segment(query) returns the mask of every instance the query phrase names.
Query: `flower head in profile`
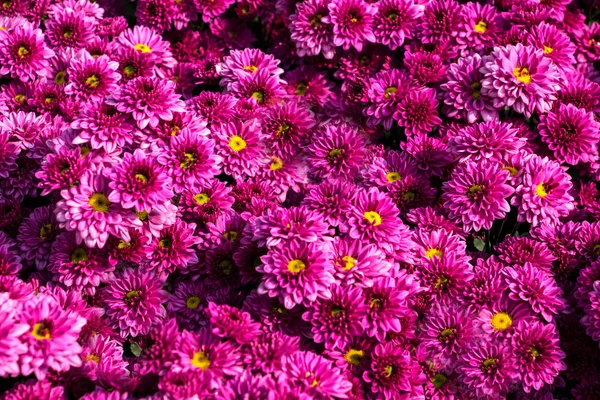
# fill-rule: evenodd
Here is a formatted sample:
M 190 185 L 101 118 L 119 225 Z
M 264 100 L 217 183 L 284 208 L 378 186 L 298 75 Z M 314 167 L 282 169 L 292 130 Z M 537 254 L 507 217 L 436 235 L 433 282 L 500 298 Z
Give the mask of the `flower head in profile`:
M 167 298 L 167 293 L 162 289 L 163 283 L 157 276 L 150 272 L 146 272 L 139 269 L 125 269 L 116 274 L 114 279 L 103 289 L 102 298 L 107 307 L 106 312 L 112 327 L 124 338 L 145 335 L 167 315 L 163 304 Z
M 24 25 L 18 25 L 10 32 L 1 36 L 2 40 L 0 47 L 0 75 L 11 75 L 17 77 L 22 81 L 26 82 L 30 80 L 34 81 L 37 76 L 44 76 L 45 73 L 49 66 L 49 59 L 53 57 L 55 53 L 46 46 L 44 42 L 44 35 L 40 29 L 34 29 L 30 26 Z
M 129 240 L 127 229 L 134 224 L 136 217 L 134 212 L 123 209 L 120 204 L 110 202 L 108 198 L 110 191 L 107 180 L 102 171 L 95 173 L 87 171 L 81 178 L 78 184 L 61 191 L 62 200 L 57 203 L 56 219 L 60 227 L 76 233 L 76 240 L 78 244 L 83 242 L 89 247 L 104 247 L 109 235 L 114 235 L 127 241 Z
M 560 75 L 557 68 L 552 61 L 545 57 L 543 51 L 530 46 L 524 46 L 518 43 L 516 46 L 496 47 L 481 69 L 484 77 L 481 83 L 481 94 L 493 98 L 494 107 L 512 107 L 517 112 L 529 117 L 535 112 L 542 114 L 550 110 L 560 88 L 559 81 Z
M 482 229 L 491 229 L 494 220 L 503 218 L 511 210 L 507 199 L 515 190 L 506 183 L 509 173 L 498 166 L 485 161 L 476 163 L 468 161 L 456 167 L 451 176 L 450 180 L 444 183 L 444 205 L 449 211 L 449 218 L 461 222 L 465 229 L 478 231 Z

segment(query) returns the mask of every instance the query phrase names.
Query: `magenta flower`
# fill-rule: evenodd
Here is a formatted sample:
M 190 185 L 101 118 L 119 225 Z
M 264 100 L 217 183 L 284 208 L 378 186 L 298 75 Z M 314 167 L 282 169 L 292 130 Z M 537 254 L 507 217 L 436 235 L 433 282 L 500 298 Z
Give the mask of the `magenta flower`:
M 157 67 L 159 76 L 163 76 L 163 71 L 172 68 L 176 65 L 176 61 L 170 50 L 170 44 L 151 28 L 137 25 L 132 29 L 128 29 L 121 33 L 115 40 L 117 43 L 126 48 L 135 50 L 142 54 Z
M 241 345 L 250 343 L 260 335 L 260 325 L 253 321 L 249 313 L 241 311 L 236 308 L 226 305 L 218 305 L 213 302 L 209 302 L 206 312 L 209 318 L 212 329 L 212 333 L 217 336 L 229 339 L 234 341 Z
M 498 166 L 487 162 L 478 163 L 467 161 L 456 168 L 452 174 L 451 179 L 443 184 L 444 192 L 444 205 L 449 211 L 449 218 L 461 222 L 465 229 L 478 231 L 482 229 L 490 229 L 495 219 L 503 219 L 510 210 L 507 198 L 513 194 L 514 189 L 506 183 L 509 173 Z
M 323 18 L 329 15 L 328 1 L 323 0 L 309 0 L 297 3 L 295 11 L 290 17 L 290 24 L 289 28 L 291 33 L 290 37 L 295 43 L 297 52 L 299 57 L 310 56 L 316 56 L 321 52 L 326 59 L 332 59 L 335 54 L 335 46 L 333 42 L 333 24 L 324 22 Z
M 428 134 L 435 125 L 439 125 L 442 122 L 437 113 L 438 102 L 435 98 L 435 90 L 427 88 L 410 91 L 405 98 L 400 101 L 393 116 L 400 126 L 405 126 L 407 135 Z
M 461 9 L 460 5 L 454 0 L 439 0 L 427 3 L 418 28 L 418 36 L 423 43 L 447 42 L 452 37 L 457 35 L 462 20 Z
M 30 26 L 24 25 L 17 25 L 11 32 L 4 35 L 0 35 L 2 42 L 0 45 L 0 75 L 11 75 L 17 77 L 22 81 L 26 82 L 35 80 L 37 76 L 45 76 L 46 70 L 49 66 L 48 59 L 52 58 L 55 54 L 52 50 L 48 49 L 44 43 L 44 35 L 40 29 L 34 29 Z
M 19 356 L 27 351 L 27 346 L 19 340 L 20 336 L 29 331 L 30 328 L 28 324 L 18 322 L 17 301 L 10 299 L 9 293 L 0 293 L 0 376 L 4 377 L 13 376 L 17 376 L 20 374 L 19 365 Z
M 108 201 L 112 203 L 119 203 L 122 207 L 127 209 L 132 208 L 139 210 L 149 210 L 158 204 L 162 204 L 173 197 L 173 192 L 171 186 L 171 179 L 166 173 L 153 156 L 144 154 L 143 150 L 137 149 L 133 154 L 129 153 L 125 154 L 121 163 L 114 166 L 111 170 L 109 176 L 111 180 L 109 186 L 112 190 L 108 197 Z
M 385 129 L 391 129 L 393 122 L 392 116 L 396 111 L 398 105 L 404 96 L 416 88 L 415 82 L 404 71 L 395 69 L 381 71 L 374 75 L 371 79 L 368 92 L 368 96 L 371 104 L 363 110 L 364 114 L 370 117 L 369 121 L 371 125 L 383 124 Z
M 157 276 L 149 272 L 145 272 L 139 269 L 125 269 L 115 275 L 114 279 L 103 289 L 102 298 L 107 307 L 106 313 L 113 328 L 117 330 L 122 338 L 133 337 L 146 334 L 166 316 L 166 311 L 163 304 L 167 298 L 167 293 L 162 289 L 163 283 Z
M 306 207 L 297 207 L 289 209 L 277 210 L 273 212 L 267 212 L 264 216 L 257 218 L 254 222 L 254 232 L 253 241 L 257 241 L 259 246 L 264 247 L 280 247 L 292 241 L 317 242 L 329 234 L 329 226 L 324 222 L 319 214 Z
M 547 58 L 543 56 L 543 52 L 531 46 L 524 46 L 518 43 L 516 46 L 496 47 L 480 71 L 485 75 L 481 83 L 481 94 L 493 98 L 493 103 L 495 108 L 508 107 L 513 107 L 515 111 L 529 117 L 535 112 L 542 114 L 550 110 L 560 88 L 559 81 L 559 72 L 555 65 Z
M 151 252 L 148 256 L 147 265 L 161 276 L 163 276 L 167 273 L 171 273 L 177 269 L 187 273 L 189 265 L 198 264 L 198 258 L 195 250 L 193 246 L 202 243 L 202 238 L 193 235 L 196 225 L 192 223 L 188 224 L 181 220 L 177 219 L 173 225 L 163 228 L 150 244 Z
M 353 47 L 360 52 L 367 41 L 375 43 L 376 39 L 372 29 L 373 17 L 377 11 L 377 7 L 362 0 L 334 0 L 328 4 L 329 11 L 329 15 L 323 17 L 322 22 L 333 24 L 333 43 L 337 46 L 342 46 L 343 50 L 348 50 Z
M 222 78 L 220 84 L 223 86 L 229 86 L 234 82 L 240 79 L 241 76 L 251 76 L 259 71 L 265 70 L 271 75 L 277 77 L 283 73 L 283 69 L 278 67 L 279 61 L 269 54 L 268 55 L 257 49 L 248 49 L 242 50 L 234 50 L 227 56 L 223 58 L 223 62 L 217 65 L 217 71 Z
M 94 32 L 96 22 L 94 18 L 88 16 L 82 11 L 66 8 L 57 10 L 45 23 L 46 28 L 46 34 L 50 43 L 54 46 L 64 48 L 70 47 L 75 48 L 83 48 L 94 38 L 95 32 Z
M 86 51 L 81 51 L 78 55 L 72 58 L 70 62 L 70 66 L 67 70 L 69 81 L 64 90 L 66 94 L 74 96 L 77 99 L 102 99 L 107 95 L 114 92 L 118 87 L 117 83 L 122 76 L 116 71 L 118 67 L 118 63 L 110 60 L 108 56 L 104 55 L 94 58 Z
M 373 21 L 373 32 L 376 42 L 388 46 L 392 51 L 403 45 L 406 39 L 410 39 L 414 36 L 415 29 L 420 18 L 423 14 L 424 6 L 411 0 L 383 0 L 377 4 L 377 11 L 374 16 Z
M 56 219 L 60 227 L 76 233 L 76 240 L 78 244 L 84 242 L 86 246 L 102 248 L 108 239 L 109 234 L 114 235 L 127 241 L 129 240 L 127 229 L 134 224 L 136 217 L 134 212 L 123 209 L 121 205 L 109 201 L 110 190 L 107 179 L 100 173 L 87 172 L 81 176 L 79 184 L 61 191 L 62 200 L 57 202 Z
M 178 112 L 185 112 L 185 105 L 175 92 L 175 83 L 171 81 L 167 81 L 156 78 L 139 77 L 131 81 L 120 87 L 106 99 L 106 103 L 114 106 L 119 111 L 125 113 L 130 113 L 140 129 L 143 129 L 149 126 L 153 128 L 157 126 L 161 120 L 168 121 L 173 120 L 173 113 Z
M 371 287 L 375 279 L 390 272 L 392 265 L 385 258 L 385 254 L 379 249 L 376 246 L 347 238 L 337 240 L 333 243 L 335 272 L 335 277 L 339 285 L 353 285 L 364 288 Z

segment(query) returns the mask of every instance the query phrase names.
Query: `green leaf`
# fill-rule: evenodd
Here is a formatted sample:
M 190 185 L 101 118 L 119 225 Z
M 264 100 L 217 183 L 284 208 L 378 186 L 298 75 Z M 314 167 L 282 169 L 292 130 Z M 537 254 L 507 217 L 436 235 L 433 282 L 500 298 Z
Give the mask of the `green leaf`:
M 140 346 L 135 343 L 131 343 L 130 345 L 130 349 L 133 354 L 137 357 L 139 357 L 141 354 L 142 350 Z
M 475 248 L 479 251 L 483 251 L 484 247 L 485 249 L 485 244 L 483 240 L 480 238 L 476 237 L 474 240 L 474 244 Z

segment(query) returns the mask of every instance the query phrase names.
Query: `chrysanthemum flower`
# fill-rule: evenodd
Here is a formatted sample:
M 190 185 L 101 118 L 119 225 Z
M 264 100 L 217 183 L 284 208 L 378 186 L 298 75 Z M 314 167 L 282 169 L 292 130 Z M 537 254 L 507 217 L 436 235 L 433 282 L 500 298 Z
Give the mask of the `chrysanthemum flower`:
M 108 239 L 109 233 L 127 241 L 129 240 L 127 229 L 136 221 L 135 212 L 124 210 L 120 204 L 112 203 L 107 199 L 110 193 L 107 179 L 100 173 L 85 172 L 81 178 L 78 184 L 69 188 L 61 191 L 62 200 L 57 203 L 56 218 L 60 228 L 64 228 L 70 231 L 75 231 L 77 244 L 84 242 L 89 247 L 103 247 Z
M 160 70 L 166 70 L 172 68 L 176 65 L 176 61 L 171 52 L 170 48 L 170 44 L 151 28 L 143 26 L 137 25 L 132 29 L 128 29 L 121 33 L 115 40 L 119 44 L 126 48 L 132 48 L 141 53 L 158 67 L 159 76 L 164 73 Z
M 54 274 L 53 279 L 68 288 L 73 288 L 73 290 L 82 291 L 89 295 L 93 295 L 100 284 L 106 282 L 114 270 L 109 264 L 106 257 L 96 249 L 91 249 L 82 244 L 78 245 L 75 240 L 75 234 L 71 232 L 64 232 L 58 236 L 53 244 L 53 251 L 50 256 L 47 269 Z
M 131 113 L 139 128 L 144 129 L 148 125 L 153 128 L 157 126 L 161 120 L 169 121 L 173 119 L 173 112 L 185 112 L 185 104 L 179 98 L 180 96 L 175 93 L 175 83 L 171 81 L 167 81 L 155 78 L 140 77 L 133 80 L 120 87 L 107 98 L 106 103 L 114 106 L 118 111 L 126 113 Z
M 125 269 L 115 275 L 115 279 L 108 284 L 103 290 L 103 299 L 107 307 L 106 312 L 112 327 L 117 330 L 122 338 L 133 337 L 140 335 L 145 335 L 166 316 L 166 311 L 162 304 L 167 300 L 167 293 L 162 290 L 163 282 L 155 274 L 137 269 Z
M 158 32 L 163 32 L 169 29 L 173 21 L 176 11 L 176 0 L 141 0 L 136 7 L 136 19 L 140 25 L 150 27 L 154 29 Z
M 83 11 L 77 11 L 69 8 L 58 10 L 45 22 L 47 38 L 52 45 L 56 47 L 65 47 L 82 48 L 94 38 L 95 23 L 95 19 L 86 16 Z
M 267 213 L 263 216 L 258 218 L 254 221 L 255 227 L 253 240 L 258 242 L 259 246 L 276 247 L 294 240 L 309 242 L 317 242 L 329 234 L 329 226 L 323 222 L 320 215 L 306 207 L 295 207 L 290 209 L 285 209 Z
M 495 337 L 510 338 L 513 333 L 516 326 L 523 320 L 532 320 L 536 319 L 528 305 L 523 302 L 517 302 L 512 300 L 507 296 L 503 296 L 491 305 L 485 305 L 479 312 L 476 323 L 479 328 L 489 335 Z
M 257 266 L 258 271 L 265 274 L 258 290 L 260 294 L 267 294 L 271 297 L 278 297 L 283 303 L 286 309 L 290 309 L 297 304 L 309 305 L 318 298 L 331 298 L 330 285 L 334 282 L 333 273 L 333 264 L 329 247 L 320 243 L 309 243 L 302 241 L 292 241 L 286 246 L 273 248 L 261 259 L 265 265 Z
M 102 99 L 107 95 L 114 92 L 118 87 L 117 83 L 120 79 L 121 75 L 116 71 L 118 67 L 118 63 L 110 60 L 109 56 L 103 55 L 94 59 L 87 51 L 81 50 L 78 55 L 72 58 L 67 72 L 69 76 L 69 81 L 64 90 L 66 94 L 71 95 L 78 99 Z
M 152 155 L 146 155 L 142 150 L 138 149 L 133 154 L 129 153 L 125 154 L 121 163 L 115 165 L 111 170 L 109 176 L 111 180 L 109 187 L 113 189 L 108 198 L 109 202 L 114 203 L 120 203 L 123 208 L 134 208 L 137 210 L 148 210 L 153 208 L 157 204 L 161 204 L 173 197 L 173 192 L 171 186 L 171 179 L 165 172 Z
M 22 375 L 26 376 L 33 373 L 39 380 L 43 380 L 50 371 L 62 372 L 81 365 L 79 354 L 82 350 L 77 341 L 79 333 L 86 322 L 84 318 L 73 312 L 64 310 L 51 296 L 44 294 L 39 294 L 22 304 L 22 309 L 19 315 L 19 324 L 27 324 L 29 328 L 21 335 L 20 339 L 27 346 L 27 351 L 20 355 L 19 362 Z
M 382 398 L 389 400 L 406 396 L 409 397 L 414 388 L 424 383 L 425 377 L 417 363 L 411 357 L 409 351 L 392 342 L 378 344 L 371 354 L 371 362 L 368 370 L 364 372 L 362 376 L 363 380 L 371 385 L 371 390 L 375 393 L 379 393 Z
M 313 138 L 307 149 L 308 153 L 307 160 L 316 174 L 322 178 L 347 178 L 355 176 L 365 157 L 365 150 L 366 138 L 360 134 L 357 128 L 342 122 L 337 124 L 328 124 L 325 128 L 320 130 Z
M 180 337 L 178 345 L 175 350 L 178 359 L 171 368 L 175 372 L 184 372 L 195 371 L 205 376 L 209 381 L 211 386 L 216 386 L 218 381 L 225 376 L 235 376 L 241 373 L 242 369 L 239 359 L 239 354 L 234 346 L 227 342 L 223 342 L 207 328 L 202 328 L 196 332 L 183 331 Z
M 555 159 L 560 162 L 575 165 L 579 162 L 588 162 L 598 158 L 598 149 L 597 144 L 600 139 L 600 124 L 596 120 L 593 112 L 589 112 L 578 108 L 570 104 L 559 104 L 557 111 L 549 111 L 547 115 L 542 115 L 538 127 L 542 141 L 547 144 Z
M 238 79 L 232 83 L 228 90 L 231 94 L 239 99 L 247 99 L 255 103 L 259 106 L 269 106 L 274 104 L 285 96 L 285 91 L 279 76 L 274 76 L 266 69 L 260 69 L 249 75 L 238 75 Z
M 528 261 L 522 266 L 507 267 L 503 271 L 507 284 L 510 290 L 509 297 L 514 300 L 520 300 L 529 304 L 534 312 L 539 314 L 548 322 L 553 322 L 553 315 L 559 314 L 566 307 L 566 303 L 562 298 L 562 291 L 557 285 L 553 277 L 546 272 L 534 266 Z
M 329 15 L 323 16 L 322 21 L 333 25 L 333 43 L 337 46 L 342 46 L 343 50 L 348 50 L 353 47 L 360 52 L 367 41 L 372 42 L 376 41 L 372 28 L 373 17 L 376 13 L 377 7 L 362 0 L 336 0 L 328 3 Z
M 355 186 L 347 181 L 332 180 L 330 181 L 324 181 L 319 185 L 312 188 L 307 194 L 303 200 L 304 205 L 320 214 L 325 222 L 333 226 L 337 226 L 341 223 L 346 220 L 346 215 L 352 208 L 352 202 L 356 193 Z
M 241 345 L 248 344 L 258 337 L 260 333 L 260 325 L 252 320 L 249 313 L 243 312 L 236 308 L 228 305 L 218 305 L 213 302 L 209 302 L 206 312 L 208 315 L 211 325 L 213 335 L 231 340 Z
M 472 56 L 461 58 L 455 63 L 450 65 L 448 73 L 448 80 L 440 86 L 443 94 L 443 109 L 446 115 L 450 117 L 466 119 L 468 123 L 475 123 L 479 118 L 487 122 L 498 118 L 498 112 L 493 105 L 493 99 L 487 95 L 483 95 L 481 91 L 481 82 L 484 75 L 479 71 L 483 64 L 482 58 L 478 53 Z
M 497 121 L 489 121 L 467 126 L 459 130 L 456 134 L 449 138 L 448 146 L 450 151 L 459 157 L 463 161 L 467 160 L 478 161 L 486 160 L 494 162 L 500 162 L 501 158 L 509 154 L 517 154 L 526 144 L 526 140 L 517 136 L 518 131 L 509 123 L 504 123 Z
M 424 6 L 409 0 L 382 0 L 377 6 L 377 11 L 374 16 L 373 21 L 373 32 L 376 42 L 388 46 L 392 51 L 403 45 L 404 41 L 413 37 L 418 22 L 424 11 Z
M 26 345 L 18 339 L 19 337 L 30 329 L 28 324 L 17 322 L 17 301 L 10 299 L 9 293 L 0 293 L 0 376 L 5 377 L 12 376 L 16 376 L 20 374 L 19 366 L 18 362 L 19 356 L 27 351 Z
M 460 47 L 469 51 L 481 51 L 485 48 L 492 46 L 497 38 L 498 33 L 501 32 L 504 22 L 501 16 L 497 11 L 495 6 L 488 4 L 483 6 L 479 3 L 474 2 L 470 2 L 461 7 L 462 19 L 456 40 Z
M 468 350 L 471 345 L 474 338 L 474 331 L 472 323 L 472 316 L 469 308 L 460 308 L 449 303 L 438 303 L 432 307 L 424 321 L 422 331 L 421 344 L 430 351 L 431 351 L 444 362 L 452 364 L 459 360 L 461 355 Z
M 304 65 L 291 71 L 287 71 L 284 75 L 284 80 L 288 83 L 285 87 L 289 95 L 293 95 L 298 99 L 316 107 L 323 107 L 327 100 L 331 99 L 333 84 L 327 78 L 325 74 L 311 67 Z
M 108 255 L 108 262 L 113 266 L 122 263 L 140 263 L 145 260 L 150 251 L 149 243 L 151 239 L 138 229 L 130 228 L 128 233 L 131 240 L 127 241 L 111 236 L 108 241 L 106 248 Z
M 234 115 L 234 107 L 237 101 L 233 96 L 223 94 L 216 92 L 208 92 L 204 91 L 198 96 L 187 101 L 187 106 L 188 110 L 194 112 L 205 119 L 210 126 L 213 123 L 222 123 L 229 122 Z
M 244 181 L 246 177 L 251 177 L 255 175 L 261 163 L 263 163 L 267 161 L 264 145 L 260 132 L 260 128 L 255 120 L 244 122 L 237 120 L 237 121 L 221 124 L 215 127 L 213 131 L 216 142 L 216 152 L 223 160 L 223 172 L 232 176 L 237 181 Z
M 38 207 L 26 218 L 23 221 L 19 227 L 19 232 L 17 239 L 22 257 L 29 263 L 35 265 L 37 269 L 41 270 L 46 266 L 50 253 L 50 248 L 55 238 L 58 228 L 57 223 L 51 207 Z
M 195 6 L 197 11 L 202 14 L 203 21 L 207 23 L 216 17 L 218 17 L 224 13 L 234 2 L 233 0 L 218 0 L 214 1 L 206 0 L 193 0 Z
M 21 400 L 34 399 L 47 400 L 64 397 L 66 396 L 64 386 L 55 386 L 49 379 L 41 380 L 29 379 L 23 383 L 15 384 L 13 388 L 6 391 L 5 400 Z
M 392 117 L 403 96 L 405 96 L 410 92 L 415 89 L 415 83 L 404 71 L 396 69 L 390 70 L 384 70 L 379 72 L 371 78 L 368 91 L 369 100 L 371 104 L 363 110 L 364 114 L 370 117 L 368 122 L 372 125 L 383 124 L 384 128 L 390 130 L 394 119 Z
M 554 325 L 550 324 L 544 324 L 540 322 L 531 322 L 523 321 L 516 327 L 515 332 L 511 340 L 512 351 L 516 359 L 516 363 L 524 383 L 523 388 L 526 393 L 536 390 L 540 390 L 545 384 L 552 384 L 562 370 L 567 368 L 564 362 L 565 354 L 561 349 L 559 342 L 559 336 L 558 331 Z
M 376 187 L 385 190 L 390 190 L 395 182 L 399 182 L 410 176 L 418 176 L 418 171 L 414 162 L 407 153 L 403 152 L 389 150 L 381 157 L 374 158 L 371 164 L 368 164 L 365 169 L 361 172 L 363 179 L 363 185 L 367 187 Z
M 478 231 L 482 229 L 490 229 L 494 220 L 503 218 L 510 210 L 507 198 L 514 193 L 514 189 L 505 183 L 508 177 L 509 173 L 498 166 L 487 162 L 467 162 L 458 166 L 452 174 L 451 179 L 444 183 L 444 206 L 448 208 L 450 219 L 461 221 L 465 229 Z
M 418 36 L 423 43 L 428 43 L 445 42 L 458 33 L 461 20 L 461 8 L 455 0 L 439 0 L 434 2 L 429 2 L 425 7 L 424 14 L 421 19 L 418 29 Z
M 328 1 L 322 0 L 308 0 L 303 2 L 297 3 L 295 13 L 290 15 L 290 26 L 291 38 L 295 43 L 298 56 L 302 57 L 307 56 L 316 56 L 321 52 L 326 59 L 332 59 L 335 54 L 335 46 L 333 43 L 333 24 L 324 22 L 322 18 L 329 15 Z
M 353 285 L 364 288 L 369 287 L 373 284 L 373 280 L 378 277 L 390 273 L 392 266 L 385 258 L 385 254 L 374 245 L 366 244 L 362 242 L 346 238 L 337 240 L 333 242 L 335 273 L 335 277 L 340 285 Z
M 420 229 L 413 234 L 413 241 L 417 248 L 416 257 L 422 264 L 426 264 L 435 258 L 442 259 L 447 258 L 451 255 L 453 262 L 462 263 L 469 263 L 470 258 L 466 253 L 466 243 L 461 237 L 443 229 L 429 230 L 422 230 Z
M 516 189 L 515 196 L 511 199 L 511 204 L 519 208 L 518 222 L 530 222 L 534 227 L 542 223 L 555 225 L 559 222 L 559 218 L 566 216 L 570 211 L 574 209 L 573 198 L 570 194 L 572 187 L 571 178 L 557 162 L 533 154 L 525 162 L 522 183 Z
M 27 113 L 20 111 L 16 112 L 9 112 L 0 119 L 0 131 L 8 132 L 11 136 L 13 141 L 18 145 L 19 151 L 32 148 L 40 136 L 45 130 L 47 126 L 47 120 L 42 116 L 38 116 L 34 113 Z
M 422 84 L 427 84 L 436 83 L 443 80 L 446 77 L 448 68 L 444 61 L 443 56 L 437 52 L 433 52 L 422 50 L 411 51 L 407 50 L 405 54 L 404 63 L 410 74 L 415 80 Z
M 552 60 L 556 65 L 562 69 L 571 69 L 572 65 L 575 61 L 574 55 L 576 50 L 576 46 L 571 41 L 569 37 L 555 26 L 544 22 L 544 23 L 532 27 L 525 39 L 525 44 L 535 47 L 543 51 L 545 56 Z
M 400 101 L 394 114 L 394 119 L 397 120 L 399 125 L 405 127 L 407 135 L 428 134 L 434 126 L 441 124 L 441 120 L 437 114 L 438 101 L 435 98 L 435 90 L 428 88 L 424 88 L 421 90 L 416 90 L 409 92 L 405 98 Z
M 543 56 L 543 51 L 530 46 L 524 46 L 518 43 L 516 46 L 498 47 L 494 50 L 480 71 L 485 75 L 481 83 L 481 93 L 494 99 L 494 107 L 513 107 L 515 111 L 529 117 L 535 112 L 542 114 L 550 110 L 560 88 L 559 83 L 559 72 L 555 65 L 547 58 Z
M 366 311 L 367 307 L 364 303 L 361 289 L 347 286 L 344 287 L 336 286 L 331 287 L 331 298 L 317 300 L 302 317 L 312 324 L 312 328 L 313 340 L 317 343 L 324 343 L 326 348 L 331 349 L 337 348 L 341 349 L 349 343 L 353 337 L 361 335 L 364 331 L 363 321 L 366 316 Z
M 178 325 L 186 329 L 192 330 L 196 329 L 200 326 L 206 325 L 208 320 L 205 310 L 208 304 L 208 299 L 211 298 L 211 293 L 202 279 L 195 282 L 187 281 L 179 282 L 174 289 L 174 293 L 169 297 L 168 308 L 169 312 L 177 318 Z
M 189 132 L 185 132 L 172 138 L 168 147 L 164 148 L 157 157 L 157 161 L 167 169 L 169 175 L 173 181 L 173 187 L 175 191 L 180 192 L 185 189 L 198 188 L 206 184 L 216 175 L 220 172 L 221 157 L 215 153 L 215 144 L 213 140 Z
M 301 106 L 296 102 L 290 101 L 280 106 L 276 105 L 266 109 L 259 115 L 259 123 L 266 143 L 274 155 L 283 158 L 292 157 L 299 153 L 303 144 L 312 131 L 315 124 L 313 113 L 305 107 Z
M 220 84 L 223 86 L 228 86 L 235 81 L 239 80 L 240 76 L 250 76 L 261 70 L 266 70 L 270 75 L 278 77 L 285 71 L 278 67 L 279 61 L 275 59 L 272 55 L 264 53 L 258 49 L 247 48 L 243 50 L 234 50 L 227 56 L 223 58 L 223 62 L 218 65 L 217 70 L 219 74 L 222 78 Z
M 351 384 L 339 371 L 335 369 L 329 360 L 312 352 L 298 351 L 285 358 L 284 373 L 290 383 L 307 389 L 311 388 L 315 391 L 317 396 L 327 398 L 336 397 L 345 398 L 347 393 L 351 388 Z
M 104 149 L 106 152 L 111 153 L 133 142 L 133 138 L 134 124 L 128 115 L 117 111 L 114 106 L 108 105 L 100 101 L 86 103 L 71 124 L 72 128 L 77 131 L 78 135 L 73 141 L 74 144 L 79 144 L 90 143 L 92 149 Z
M 155 271 L 162 276 L 166 273 L 172 273 L 176 268 L 183 272 L 187 272 L 189 266 L 198 263 L 198 259 L 195 248 L 192 246 L 202 243 L 202 238 L 193 235 L 196 227 L 194 223 L 187 223 L 183 220 L 177 219 L 173 225 L 163 228 L 150 244 L 151 250 L 151 254 L 149 254 L 147 263 L 150 269 Z
M 281 202 L 285 201 L 288 192 L 293 191 L 297 193 L 301 191 L 300 186 L 308 182 L 307 175 L 307 167 L 303 160 L 299 160 L 292 158 L 283 159 L 277 156 L 271 155 L 270 160 L 261 165 L 254 178 L 255 181 L 263 182 L 272 188 L 273 192 Z
M 2 36 L 2 44 L 0 44 L 0 75 L 6 75 L 10 74 L 25 82 L 33 80 L 38 76 L 45 76 L 46 70 L 49 66 L 48 59 L 52 58 L 55 54 L 52 50 L 48 49 L 44 43 L 44 35 L 40 29 L 33 29 L 29 26 L 25 26 L 18 25 L 9 33 Z
M 463 375 L 462 381 L 472 393 L 479 398 L 499 396 L 506 396 L 510 387 L 516 380 L 518 376 L 518 372 L 516 361 L 509 348 L 505 345 L 483 340 L 482 342 L 471 347 L 471 348 L 462 359 L 462 364 L 459 369 Z

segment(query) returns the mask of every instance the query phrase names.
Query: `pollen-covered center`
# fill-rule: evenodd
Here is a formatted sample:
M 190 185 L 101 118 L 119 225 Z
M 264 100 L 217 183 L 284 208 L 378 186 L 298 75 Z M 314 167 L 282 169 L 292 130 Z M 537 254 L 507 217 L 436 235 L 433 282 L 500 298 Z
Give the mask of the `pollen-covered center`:
M 304 262 L 298 259 L 290 260 L 287 267 L 289 271 L 293 273 L 298 273 L 306 269 L 306 266 Z
M 33 325 L 33 329 L 31 330 L 31 334 L 35 339 L 40 340 L 46 340 L 51 338 L 50 328 L 44 323 L 42 321 L 41 323 L 37 323 Z
M 425 255 L 428 259 L 432 259 L 434 257 L 441 258 L 443 255 L 443 251 L 438 248 L 430 248 L 426 250 Z
M 44 224 L 40 229 L 39 235 L 40 239 L 45 240 L 47 240 L 48 239 L 50 234 L 52 231 L 52 225 L 50 224 Z
M 200 351 L 196 352 L 195 352 L 191 360 L 190 361 L 192 365 L 204 371 L 208 369 L 210 365 L 210 360 L 208 356 L 205 352 Z
M 229 146 L 234 152 L 238 152 L 246 148 L 247 144 L 245 140 L 239 136 L 235 135 L 229 141 Z
M 548 194 L 548 192 L 544 184 L 544 182 L 541 182 L 541 183 L 537 185 L 535 189 L 536 195 L 538 195 L 540 197 L 546 197 Z
M 431 378 L 431 383 L 438 389 L 439 389 L 446 383 L 447 379 L 447 378 L 445 375 L 438 373 Z
M 59 85 L 63 85 L 65 82 L 65 78 L 66 72 L 64 71 L 60 71 L 55 75 L 54 80 L 55 84 Z
M 530 71 L 525 67 L 518 67 L 514 68 L 513 73 L 516 79 L 520 82 L 527 84 L 531 83 L 531 78 Z
M 369 211 L 364 213 L 364 218 L 372 224 L 370 225 L 376 226 L 381 225 L 382 221 L 381 215 L 374 211 Z
M 495 370 L 497 367 L 497 362 L 498 360 L 494 358 L 488 358 L 482 363 L 481 368 L 481 369 L 483 372 L 487 372 Z
M 490 322 L 492 326 L 496 331 L 500 331 L 504 330 L 508 328 L 512 325 L 513 321 L 511 317 L 508 313 L 504 312 L 498 312 L 493 315 L 491 320 Z
M 210 201 L 210 197 L 207 194 L 203 193 L 199 193 L 195 195 L 194 194 L 193 198 L 195 202 L 199 205 L 203 205 Z
M 134 45 L 134 49 L 142 53 L 150 53 L 151 51 L 150 47 L 148 45 L 141 43 L 137 43 L 139 44 Z
M 386 173 L 386 178 L 389 183 L 392 183 L 397 181 L 401 179 L 401 175 L 397 172 L 392 171 Z
M 488 28 L 487 23 L 483 21 L 479 21 L 478 23 L 474 25 L 474 30 L 479 33 L 484 33 L 486 32 Z
M 200 302 L 200 298 L 197 296 L 190 296 L 186 301 L 186 307 L 189 309 L 195 309 L 199 306 Z
M 356 259 L 348 255 L 347 255 L 343 257 L 342 258 L 342 269 L 347 271 L 350 270 L 356 265 L 357 261 Z
M 271 159 L 270 168 L 270 170 L 275 171 L 281 170 L 283 167 L 283 162 L 281 158 L 273 156 Z
M 344 357 L 347 362 L 353 365 L 358 366 L 363 360 L 365 356 L 365 351 L 361 350 L 350 349 L 349 351 L 344 354 Z
M 108 212 L 110 203 L 108 200 L 107 196 L 101 193 L 95 193 L 91 195 L 88 202 L 94 211 L 99 212 Z
M 94 88 L 98 87 L 98 86 L 100 82 L 99 78 L 95 75 L 91 75 L 93 76 L 88 77 L 85 82 L 87 86 Z
M 87 261 L 88 260 L 86 250 L 83 248 L 76 248 L 71 254 L 71 261 L 76 264 Z

